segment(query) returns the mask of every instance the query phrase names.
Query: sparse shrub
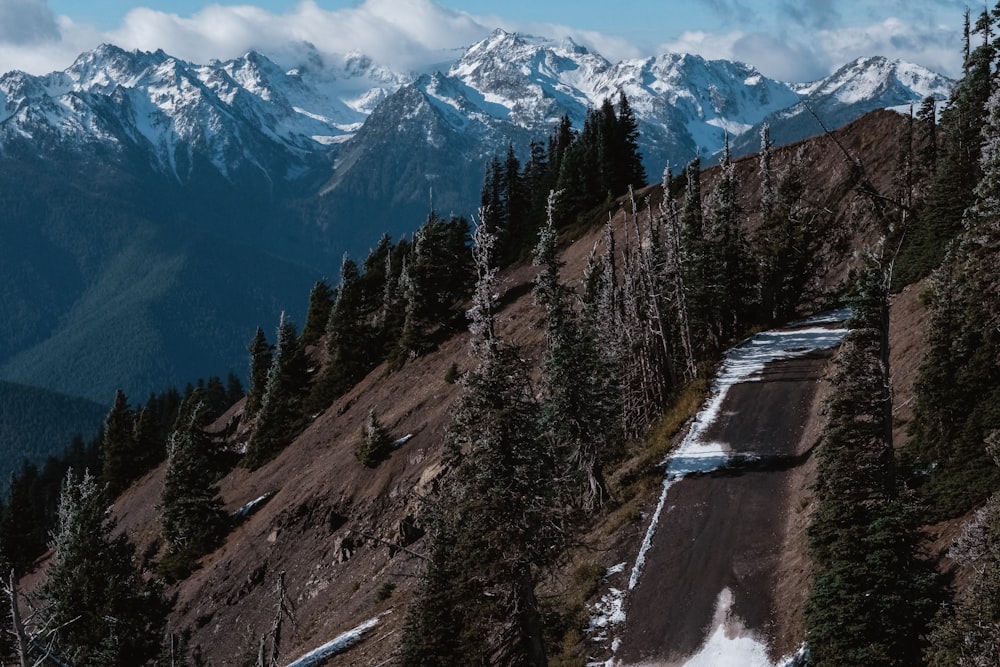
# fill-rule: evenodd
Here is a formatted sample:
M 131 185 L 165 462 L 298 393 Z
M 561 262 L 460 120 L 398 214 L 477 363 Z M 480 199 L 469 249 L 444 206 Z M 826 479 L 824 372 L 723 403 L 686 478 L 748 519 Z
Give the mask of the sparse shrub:
M 375 602 L 380 603 L 389 599 L 392 595 L 396 587 L 395 582 L 386 582 L 375 592 Z
M 596 594 L 603 579 L 605 574 L 605 568 L 598 563 L 588 562 L 577 567 L 574 571 L 572 577 L 574 585 L 576 589 L 576 593 L 582 600 L 586 600 Z

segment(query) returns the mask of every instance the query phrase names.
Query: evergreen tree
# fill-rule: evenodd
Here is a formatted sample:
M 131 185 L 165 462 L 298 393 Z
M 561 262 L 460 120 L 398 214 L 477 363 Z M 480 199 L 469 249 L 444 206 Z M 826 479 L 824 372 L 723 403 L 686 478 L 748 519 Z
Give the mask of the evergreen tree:
M 683 279 L 688 310 L 689 324 L 695 348 L 695 357 L 699 359 L 713 358 L 721 349 L 717 331 L 713 325 L 713 305 L 711 301 L 712 293 L 710 282 L 713 273 L 712 258 L 705 224 L 702 198 L 700 158 L 696 158 L 685 169 L 685 195 L 679 215 L 679 240 L 680 264 L 684 272 Z
M 326 345 L 327 359 L 322 374 L 314 385 L 308 403 L 309 412 L 315 412 L 323 410 L 352 387 L 375 365 L 374 335 L 366 319 L 364 309 L 364 286 L 358 265 L 346 254 L 343 259 L 336 296 L 326 327 Z
M 669 167 L 665 169 L 661 186 L 663 197 L 659 207 L 659 236 L 662 240 L 662 277 L 659 283 L 662 295 L 668 300 L 669 310 L 673 315 L 669 332 L 664 326 L 660 327 L 662 334 L 675 340 L 673 347 L 677 352 L 670 357 L 676 360 L 678 370 L 674 375 L 675 381 L 688 382 L 699 376 L 692 337 L 685 276 L 684 257 L 682 251 L 682 234 L 680 216 L 673 192 L 674 180 Z M 651 250 L 659 247 L 659 243 L 651 242 Z
M 405 318 L 405 295 L 408 282 L 408 272 L 406 268 L 407 258 L 411 250 L 409 242 L 403 239 L 385 257 L 385 279 L 383 287 L 382 308 L 380 319 L 382 327 L 380 339 L 381 346 L 380 351 L 382 357 L 388 357 L 397 349 Z
M 134 435 L 135 448 L 137 455 L 136 465 L 138 474 L 144 474 L 160 463 L 166 457 L 166 444 L 162 434 L 162 428 L 155 409 L 148 404 L 137 413 L 135 420 Z
M 922 102 L 917 114 L 917 118 L 923 131 L 923 137 L 925 145 L 919 156 L 918 164 L 921 175 L 925 172 L 931 174 L 936 170 L 937 164 L 938 139 L 937 132 L 937 113 L 938 101 L 932 96 L 927 96 Z
M 229 408 L 230 404 L 228 401 L 227 389 L 221 378 L 217 376 L 210 376 L 207 381 L 199 380 L 196 387 L 196 393 L 200 393 L 201 401 L 206 405 L 206 418 L 209 422 L 219 418 Z
M 124 534 L 115 535 L 114 522 L 104 494 L 92 476 L 86 473 L 78 480 L 71 472 L 65 480 L 59 504 L 57 528 L 53 534 L 53 559 L 40 590 L 44 605 L 41 611 L 47 627 L 57 629 L 55 636 L 56 653 L 71 663 L 96 667 L 133 667 L 152 663 L 159 651 L 168 606 L 156 581 L 145 579 L 134 563 L 134 549 Z
M 775 324 L 787 322 L 799 315 L 800 305 L 816 296 L 816 271 L 820 264 L 820 249 L 832 236 L 828 219 L 808 203 L 800 166 L 801 155 L 797 154 L 790 163 L 778 170 L 772 164 L 772 145 L 767 125 L 762 130 L 758 175 L 762 184 L 760 202 L 761 222 L 749 243 L 756 263 L 756 271 L 759 290 L 758 319 L 765 324 Z
M 225 399 L 225 404 L 228 408 L 234 405 L 246 395 L 246 393 L 239 377 L 236 373 L 230 371 L 227 376 Z
M 807 604 L 807 641 L 810 651 L 810 665 L 919 665 L 922 643 L 935 603 L 936 577 L 932 565 L 919 556 L 921 541 L 914 504 L 898 487 L 892 441 L 892 417 L 887 345 L 888 275 L 881 267 L 870 263 L 861 273 L 849 332 L 843 343 L 832 393 L 826 408 L 828 419 L 819 451 L 816 492 L 817 505 L 809 531 L 810 552 L 818 566 Z
M 266 389 L 268 374 L 272 365 L 274 349 L 272 345 L 268 343 L 262 329 L 258 327 L 254 336 L 247 348 L 250 355 L 250 368 L 249 385 L 245 410 L 246 415 L 250 418 L 255 417 L 260 409 L 263 397 Z
M 173 578 L 183 578 L 193 567 L 198 558 L 216 547 L 226 527 L 226 517 L 215 481 L 216 475 L 212 452 L 214 446 L 205 430 L 210 413 L 201 393 L 195 392 L 182 410 L 182 421 L 169 438 L 167 466 L 160 506 L 160 520 L 166 548 L 161 570 Z
M 20 576 L 29 572 L 36 558 L 46 550 L 46 519 L 43 504 L 43 499 L 39 497 L 42 484 L 37 466 L 25 460 L 19 475 L 12 475 L 10 483 L 9 499 L 4 510 L 0 515 L 0 540 L 9 563 Z
M 605 151 L 602 142 L 602 119 L 606 117 L 599 110 L 589 109 L 585 118 L 583 127 L 580 133 L 562 153 L 559 165 L 559 175 L 556 188 L 561 191 L 562 208 L 566 209 L 566 213 L 559 215 L 559 228 L 576 222 L 579 215 L 592 208 L 612 193 L 606 188 L 607 164 L 601 164 Z
M 942 606 L 936 617 L 925 658 L 928 665 L 936 666 L 956 665 L 974 667 L 999 664 L 1000 660 L 1000 496 L 993 496 L 966 525 L 948 554 L 955 562 L 970 570 L 970 582 L 964 594 L 955 603 Z
M 102 449 L 102 478 L 111 497 L 117 497 L 136 477 L 138 466 L 134 429 L 135 429 L 135 416 L 123 391 L 118 389 L 113 405 L 105 421 Z
M 624 179 L 628 177 L 622 169 L 623 150 L 620 144 L 618 121 L 613 104 L 609 98 L 605 97 L 599 109 L 593 116 L 593 135 L 585 128 L 584 136 L 592 136 L 595 145 L 593 151 L 594 155 L 593 162 L 598 177 L 596 190 L 592 193 L 596 202 L 605 197 L 610 199 L 626 190 L 629 184 Z
M 453 216 L 447 221 L 432 212 L 427 221 L 415 234 L 413 245 L 406 267 L 406 279 L 404 287 L 405 317 L 397 346 L 392 356 L 400 362 L 410 355 L 418 356 L 430 350 L 434 345 L 433 333 L 450 333 L 454 331 L 462 315 L 461 302 L 467 297 L 472 281 L 472 270 L 468 247 L 469 225 L 465 218 Z
M 708 203 L 708 217 L 705 222 L 707 302 L 710 314 L 709 318 L 715 337 L 727 344 L 736 340 L 749 324 L 751 311 L 758 301 L 756 291 L 757 279 L 751 265 L 749 248 L 741 227 L 743 211 L 738 199 L 738 183 L 727 136 L 720 166 L 720 177 Z
M 504 199 L 504 177 L 503 168 L 497 155 L 493 155 L 487 166 L 480 201 L 480 209 L 482 213 L 482 218 L 478 223 L 484 225 L 500 238 L 504 238 L 507 232 Z
M 428 534 L 424 569 L 406 616 L 400 648 L 399 664 L 403 667 L 467 667 L 492 665 L 484 631 L 487 626 L 487 618 L 482 599 L 482 584 L 468 577 L 463 563 L 454 558 L 460 548 L 454 523 L 441 511 L 434 511 L 433 507 L 426 511 L 422 519 L 430 529 Z M 479 602 L 470 605 L 464 601 Z
M 330 312 L 333 306 L 333 292 L 324 280 L 319 280 L 314 285 L 310 293 L 306 322 L 302 332 L 301 339 L 303 345 L 315 345 L 324 333 Z
M 257 423 L 249 441 L 243 462 L 246 467 L 254 470 L 269 461 L 290 443 L 303 425 L 302 401 L 308 377 L 307 361 L 304 350 L 300 343 L 294 323 L 282 313 L 277 333 L 277 344 L 273 360 L 268 374 Z
M 545 225 L 548 193 L 556 187 L 555 178 L 551 176 L 545 143 L 538 141 L 532 141 L 529 150 L 529 158 L 523 169 L 522 183 L 526 199 L 528 223 L 528 230 L 540 230 Z
M 992 90 L 996 47 L 990 37 L 993 28 L 990 15 L 985 9 L 977 21 L 973 34 L 982 34 L 982 43 L 974 49 L 970 49 L 968 31 L 966 39 L 967 55 L 963 66 L 965 74 L 953 90 L 949 102 L 942 111 L 939 130 L 941 145 L 937 153 L 936 170 L 932 178 L 929 191 L 911 232 L 907 236 L 899 259 L 896 263 L 896 284 L 905 285 L 925 276 L 942 262 L 948 244 L 960 231 L 964 212 L 975 200 L 975 188 L 981 174 L 979 163 L 983 142 L 982 130 L 987 120 L 987 104 Z
M 976 203 L 965 211 L 962 230 L 932 281 L 932 317 L 928 332 L 928 348 L 916 386 L 915 417 L 911 429 L 912 438 L 908 452 L 919 467 L 932 466 L 933 472 L 921 490 L 935 509 L 934 519 L 959 515 L 977 506 L 1000 487 L 1000 474 L 990 463 L 984 444 L 989 433 L 1000 427 L 1000 366 L 995 362 L 1000 354 L 1000 263 L 1000 93 L 991 97 L 980 170 L 983 175 L 976 189 Z
M 393 254 L 395 250 L 388 234 L 383 234 L 375 248 L 372 249 L 362 265 L 362 309 L 363 317 L 369 330 L 368 335 L 369 340 L 364 355 L 375 364 L 383 358 L 386 344 L 386 309 L 385 300 L 387 296 L 391 296 L 392 290 L 386 284 L 391 280 L 398 280 L 398 276 L 394 276 Z
M 535 230 L 532 226 L 529 211 L 529 198 L 519 160 L 515 154 L 513 145 L 509 145 L 503 168 L 503 187 L 505 196 L 504 207 L 504 226 L 506 230 L 506 237 L 498 252 L 498 260 L 503 266 L 518 260 L 531 247 Z
M 391 436 L 379 420 L 373 407 L 369 412 L 362 432 L 362 436 L 355 450 L 356 458 L 364 465 L 368 467 L 375 467 L 388 456 L 392 448 L 393 440 Z
M 615 192 L 619 194 L 623 193 L 630 187 L 639 188 L 645 185 L 647 178 L 639 147 L 639 133 L 638 122 L 623 90 L 619 93 L 617 122 L 617 144 L 620 157 L 617 162 L 615 170 L 623 175 L 616 184 Z
M 572 305 L 570 290 L 560 282 L 559 274 L 563 264 L 558 257 L 553 211 L 556 197 L 555 192 L 550 196 L 548 221 L 541 231 L 533 262 L 542 268 L 535 281 L 535 299 L 546 311 L 546 348 L 543 392 L 542 423 L 556 449 L 573 467 L 572 473 L 579 483 L 572 490 L 573 500 L 587 510 L 601 506 L 609 493 L 603 473 L 604 465 L 616 454 L 619 442 L 618 421 L 621 409 L 617 399 L 620 389 L 598 349 L 593 333 Z

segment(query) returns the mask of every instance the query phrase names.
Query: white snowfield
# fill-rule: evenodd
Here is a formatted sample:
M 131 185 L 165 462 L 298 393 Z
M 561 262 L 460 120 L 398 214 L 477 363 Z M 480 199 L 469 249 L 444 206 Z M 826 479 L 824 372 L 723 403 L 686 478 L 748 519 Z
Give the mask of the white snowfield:
M 613 588 L 595 605 L 590 625 L 590 631 L 595 641 L 608 641 L 615 627 L 625 623 L 627 594 L 638 585 L 671 486 L 691 473 L 706 473 L 729 465 L 732 455 L 726 443 L 706 441 L 704 435 L 719 417 L 721 407 L 731 386 L 742 383 L 759 381 L 766 365 L 773 361 L 797 357 L 838 346 L 848 330 L 834 325 L 845 322 L 850 316 L 850 309 L 841 309 L 789 324 L 786 328 L 760 333 L 728 351 L 714 380 L 710 395 L 694 418 L 686 435 L 679 445 L 662 463 L 665 471 L 660 498 L 651 519 L 631 572 L 626 591 Z M 684 664 L 693 667 L 704 665 L 739 665 L 743 667 L 775 667 L 767 657 L 766 645 L 745 634 L 727 632 L 727 623 L 715 623 L 716 629 L 696 655 L 690 657 Z M 725 589 L 717 601 L 716 618 L 726 620 L 732 595 Z M 590 663 L 592 667 L 614 667 L 620 664 L 613 657 L 605 662 Z M 611 639 L 612 651 L 617 649 L 617 639 Z M 777 663 L 783 666 L 791 661 L 790 657 Z

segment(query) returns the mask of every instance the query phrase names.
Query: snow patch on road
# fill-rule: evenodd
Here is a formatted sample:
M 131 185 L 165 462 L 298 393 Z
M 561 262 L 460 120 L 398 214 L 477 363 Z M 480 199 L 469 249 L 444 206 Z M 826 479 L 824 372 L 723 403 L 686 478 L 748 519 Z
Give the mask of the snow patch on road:
M 758 666 L 773 666 L 787 667 L 797 664 L 801 664 L 804 648 L 799 650 L 796 654 L 779 659 L 776 663 L 772 663 L 768 656 L 765 644 L 745 629 L 743 623 L 731 610 L 735 598 L 729 587 L 721 591 L 717 600 L 712 626 L 714 630 L 697 652 L 683 663 L 685 667 L 717 667 L 721 665 Z
M 697 653 L 685 661 L 685 667 L 716 667 L 720 665 L 771 665 L 765 645 L 746 632 L 740 619 L 730 612 L 735 597 L 730 589 L 726 588 L 721 591 L 717 600 L 713 624 L 714 631 Z

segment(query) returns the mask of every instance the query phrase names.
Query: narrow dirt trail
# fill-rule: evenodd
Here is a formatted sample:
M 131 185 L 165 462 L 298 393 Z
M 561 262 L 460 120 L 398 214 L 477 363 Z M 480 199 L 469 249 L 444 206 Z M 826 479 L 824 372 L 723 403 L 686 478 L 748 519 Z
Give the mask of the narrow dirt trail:
M 834 321 L 821 321 L 762 334 L 730 352 L 717 380 L 712 395 L 679 448 L 667 462 L 663 496 L 634 567 L 623 605 L 624 622 L 618 629 L 613 665 L 713 665 L 768 666 L 781 663 L 782 647 L 775 647 L 777 619 L 775 593 L 789 513 L 797 501 L 793 478 L 812 453 L 813 438 L 804 438 L 806 424 L 815 407 L 818 386 L 844 330 Z

